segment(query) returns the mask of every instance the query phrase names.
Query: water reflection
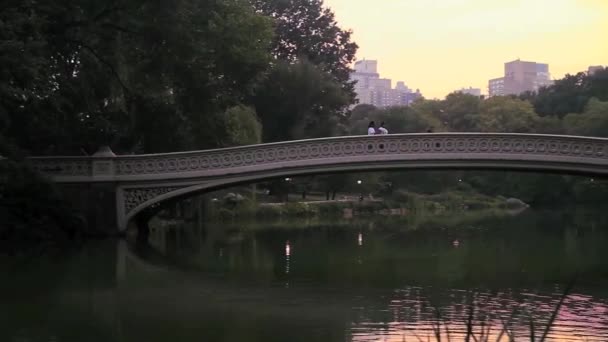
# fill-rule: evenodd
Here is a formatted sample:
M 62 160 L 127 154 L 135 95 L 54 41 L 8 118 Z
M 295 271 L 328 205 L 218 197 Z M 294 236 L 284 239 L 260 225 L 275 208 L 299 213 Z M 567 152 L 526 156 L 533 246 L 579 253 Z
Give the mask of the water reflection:
M 290 270 L 290 262 L 291 248 L 288 240 L 285 245 L 285 274 L 288 275 Z M 286 282 L 286 287 L 288 287 L 288 282 Z
M 608 227 L 601 213 L 596 213 L 568 216 L 547 214 L 487 220 L 471 226 L 407 230 L 402 222 L 385 220 L 373 223 L 352 221 L 304 226 L 282 223 L 272 226 L 185 223 L 181 225 L 157 227 L 151 234 L 152 247 L 109 242 L 88 245 L 72 253 L 25 259 L 0 257 L 0 272 L 6 275 L 0 285 L 0 341 L 376 341 L 395 341 L 442 340 L 461 341 L 471 334 L 470 340 L 530 341 L 531 330 L 539 341 L 555 311 L 557 317 L 548 333 L 549 341 L 608 341 Z M 567 284 L 578 275 L 574 288 L 563 297 Z

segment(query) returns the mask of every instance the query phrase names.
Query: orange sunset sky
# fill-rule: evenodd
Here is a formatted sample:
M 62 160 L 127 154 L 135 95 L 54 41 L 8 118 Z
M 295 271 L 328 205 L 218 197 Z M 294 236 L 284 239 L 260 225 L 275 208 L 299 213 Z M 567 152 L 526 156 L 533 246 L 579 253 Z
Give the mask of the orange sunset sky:
M 375 59 L 379 61 L 379 70 L 381 77 L 392 78 L 394 87 L 395 81 L 402 80 L 412 89 L 420 88 L 426 98 L 442 98 L 454 90 L 470 86 L 482 89 L 482 94 L 487 94 L 487 79 L 503 76 L 503 63 L 519 58 L 523 60 L 547 63 L 553 79 L 560 78 L 566 74 L 586 71 L 589 65 L 608 65 L 608 0 L 325 0 L 325 5 L 333 10 L 341 27 L 354 30 L 354 40 L 359 46 L 357 58 Z

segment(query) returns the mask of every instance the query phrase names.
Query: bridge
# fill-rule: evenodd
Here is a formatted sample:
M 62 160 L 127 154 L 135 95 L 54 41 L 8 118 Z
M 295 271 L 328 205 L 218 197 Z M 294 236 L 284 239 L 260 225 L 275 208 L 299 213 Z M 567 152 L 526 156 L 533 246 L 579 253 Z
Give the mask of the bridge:
M 110 229 L 124 231 L 130 221 L 145 209 L 163 201 L 237 184 L 288 176 L 353 171 L 400 169 L 481 169 L 528 170 L 604 176 L 608 174 L 608 139 L 588 137 L 528 134 L 484 133 L 430 133 L 426 134 L 406 134 L 336 137 L 263 144 L 220 149 L 173 153 L 117 156 L 107 147 L 92 156 L 78 157 L 34 157 L 29 159 L 35 168 L 72 194 L 73 202 L 84 207 L 89 223 L 100 222 Z

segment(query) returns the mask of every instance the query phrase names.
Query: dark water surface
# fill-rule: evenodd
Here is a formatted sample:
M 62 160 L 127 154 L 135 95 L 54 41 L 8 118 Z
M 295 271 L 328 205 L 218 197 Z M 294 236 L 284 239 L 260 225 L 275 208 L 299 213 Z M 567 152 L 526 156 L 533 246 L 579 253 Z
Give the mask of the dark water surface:
M 568 210 L 549 212 L 528 212 L 517 216 L 488 218 L 477 221 L 461 221 L 458 214 L 442 223 L 415 224 L 411 221 L 383 217 L 328 223 L 309 222 L 239 223 L 223 225 L 194 222 L 157 227 L 152 233 L 150 246 L 136 246 L 124 241 L 111 241 L 90 243 L 74 251 L 56 251 L 16 257 L 0 256 L 0 341 L 360 341 L 436 341 L 439 333 L 442 341 L 463 341 L 469 333 L 471 340 L 501 340 L 536 341 L 546 332 L 548 341 L 608 341 L 608 213 L 602 210 Z M 555 319 L 549 331 L 547 325 L 554 315 Z

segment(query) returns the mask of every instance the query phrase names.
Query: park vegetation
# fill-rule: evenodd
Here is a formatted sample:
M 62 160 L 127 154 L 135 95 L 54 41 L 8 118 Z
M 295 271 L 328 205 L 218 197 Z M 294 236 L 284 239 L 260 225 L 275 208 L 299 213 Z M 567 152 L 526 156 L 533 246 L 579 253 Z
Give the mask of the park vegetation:
M 44 180 L 39 177 L 25 180 L 26 155 L 82 155 L 94 153 L 100 145 L 109 145 L 117 154 L 165 152 L 235 146 L 247 144 L 329 136 L 363 134 L 369 120 L 384 121 L 392 133 L 424 132 L 431 127 L 433 131 L 512 132 L 570 134 L 608 137 L 608 70 L 566 76 L 551 86 L 517 96 L 482 98 L 456 93 L 450 94 L 443 100 L 419 100 L 410 106 L 381 109 L 356 103 L 353 83 L 349 78 L 357 47 L 349 32 L 339 26 L 332 11 L 323 6 L 322 0 L 244 0 L 222 1 L 179 0 L 170 1 L 6 0 L 0 7 L 0 153 L 5 159 L 0 180 L 0 212 L 13 214 L 20 198 L 10 193 L 32 194 L 47 192 Z M 568 176 L 477 172 L 417 173 L 369 175 L 364 184 L 376 189 L 390 183 L 393 189 L 431 193 L 464 186 L 467 191 L 493 196 L 517 197 L 529 203 L 569 202 L 601 198 L 608 193 L 608 185 L 602 182 Z M 337 192 L 348 190 L 357 176 L 330 175 L 295 181 L 295 185 L 318 189 L 333 199 Z M 41 217 L 61 225 L 51 207 Z M 267 187 L 280 189 L 286 185 L 274 181 Z

